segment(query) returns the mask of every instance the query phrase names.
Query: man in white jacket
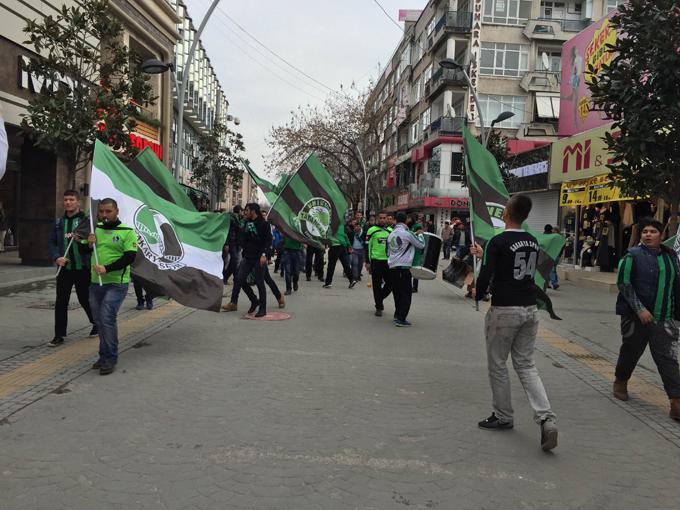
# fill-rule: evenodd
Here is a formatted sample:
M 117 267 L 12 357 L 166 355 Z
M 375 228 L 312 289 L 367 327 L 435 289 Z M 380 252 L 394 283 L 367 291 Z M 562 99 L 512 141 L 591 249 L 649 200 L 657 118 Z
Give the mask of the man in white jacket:
M 411 325 L 407 318 L 411 306 L 412 290 L 412 277 L 410 271 L 414 258 L 415 250 L 424 248 L 425 244 L 421 228 L 413 234 L 406 225 L 406 214 L 400 211 L 396 216 L 396 225 L 393 231 L 389 236 L 387 242 L 388 262 L 390 278 L 395 305 L 395 311 L 394 322 L 396 327 L 406 327 Z

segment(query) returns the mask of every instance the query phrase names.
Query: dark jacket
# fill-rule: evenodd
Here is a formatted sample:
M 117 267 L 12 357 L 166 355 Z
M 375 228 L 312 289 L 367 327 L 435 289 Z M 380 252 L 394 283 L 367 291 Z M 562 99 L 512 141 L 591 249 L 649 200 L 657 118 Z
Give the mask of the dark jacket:
M 617 282 L 620 291 L 616 303 L 616 314 L 621 315 L 637 315 L 641 306 L 653 314 L 659 286 L 659 253 L 644 246 L 629 248 L 627 255 L 622 259 Z M 662 246 L 662 252 L 668 254 L 675 265 L 676 275 L 673 285 L 671 300 L 668 306 L 673 306 L 674 318 L 680 321 L 680 265 L 676 253 L 672 250 Z M 628 257 L 633 260 L 628 273 L 626 271 L 626 263 Z
M 229 231 L 227 239 L 227 244 L 234 244 L 238 243 L 239 235 L 241 224 L 241 220 L 240 215 L 235 213 L 230 213 L 230 224 Z
M 258 258 L 262 255 L 268 253 L 271 248 L 272 238 L 271 229 L 269 224 L 261 217 L 254 220 L 246 220 L 240 231 L 240 244 L 243 250 L 242 254 L 244 258 Z
M 64 229 L 66 216 L 57 218 L 48 238 L 48 247 L 50 258 L 54 261 L 58 258 L 64 256 L 65 245 L 64 240 L 65 233 Z M 74 229 L 82 239 L 86 239 L 89 232 L 89 220 L 84 212 L 80 211 L 73 217 L 78 219 L 78 226 Z M 89 262 L 90 256 L 88 251 L 79 246 L 79 252 L 81 255 L 81 260 L 84 267 L 89 267 Z

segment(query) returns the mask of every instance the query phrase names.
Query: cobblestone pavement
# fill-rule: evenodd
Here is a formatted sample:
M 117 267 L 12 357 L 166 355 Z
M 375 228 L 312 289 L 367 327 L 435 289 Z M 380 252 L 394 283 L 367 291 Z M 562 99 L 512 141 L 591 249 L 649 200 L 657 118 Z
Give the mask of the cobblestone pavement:
M 118 372 L 103 378 L 91 370 L 6 419 L 0 429 L 2 509 L 114 508 L 383 509 L 418 508 L 471 509 L 678 509 L 677 486 L 680 463 L 677 435 L 680 425 L 669 420 L 656 375 L 641 368 L 629 404 L 609 398 L 612 350 L 544 318 L 537 362 L 560 422 L 560 446 L 550 455 L 540 451 L 538 431 L 514 374 L 516 418 L 514 430 L 497 433 L 478 430 L 476 423 L 491 412 L 481 325 L 483 317 L 451 287 L 439 282 L 422 282 L 412 310 L 413 329 L 392 327 L 390 302 L 385 317 L 374 318 L 369 290 L 364 283 L 349 291 L 339 276 L 333 289 L 320 289 L 320 282 L 306 283 L 287 301 L 291 320 L 279 322 L 244 321 L 239 314 L 175 311 L 171 327 L 145 332 L 144 348 L 127 350 L 120 359 Z M 559 299 L 564 307 L 571 291 L 567 286 Z

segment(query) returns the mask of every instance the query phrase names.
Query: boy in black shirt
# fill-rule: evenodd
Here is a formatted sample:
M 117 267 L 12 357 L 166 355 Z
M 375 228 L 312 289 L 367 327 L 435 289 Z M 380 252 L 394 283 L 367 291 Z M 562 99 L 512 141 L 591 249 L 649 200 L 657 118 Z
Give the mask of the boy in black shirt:
M 485 327 L 489 378 L 492 390 L 494 411 L 489 418 L 479 422 L 478 427 L 489 430 L 513 429 L 513 411 L 511 401 L 511 388 L 507 367 L 507 358 L 511 354 L 513 364 L 534 412 L 534 419 L 541 427 L 541 448 L 547 452 L 557 446 L 556 416 L 552 411 L 542 382 L 534 363 L 534 348 L 538 327 L 538 322 L 534 278 L 539 252 L 538 244 L 535 238 L 521 228 L 522 223 L 527 219 L 532 205 L 529 197 L 519 194 L 509 200 L 503 213 L 506 230 L 490 239 L 483 250 L 483 262 L 476 284 L 476 299 L 483 297 L 491 284 L 492 304 L 485 318 Z M 482 248 L 478 244 L 472 250 L 476 256 L 482 255 Z

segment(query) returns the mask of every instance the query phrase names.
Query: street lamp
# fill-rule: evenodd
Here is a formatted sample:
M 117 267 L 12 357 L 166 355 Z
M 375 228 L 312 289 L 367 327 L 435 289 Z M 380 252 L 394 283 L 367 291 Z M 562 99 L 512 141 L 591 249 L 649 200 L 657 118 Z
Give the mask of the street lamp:
M 175 87 L 178 98 L 177 141 L 173 173 L 176 180 L 179 181 L 180 173 L 180 161 L 183 148 L 183 126 L 184 104 L 187 85 L 194 54 L 204 28 L 208 20 L 217 6 L 220 0 L 213 0 L 196 32 L 193 41 L 186 58 L 186 62 L 183 68 L 181 85 L 178 82 L 173 64 L 165 64 L 159 60 L 153 59 L 145 61 L 142 65 L 142 70 L 148 74 L 162 74 L 169 70 L 173 72 Z
M 489 130 L 485 129 L 481 108 L 478 96 L 475 89 L 472 84 L 465 67 L 454 60 L 450 58 L 444 58 L 439 63 L 440 67 L 444 69 L 458 70 L 462 72 L 468 84 L 476 105 L 480 121 L 480 125 L 482 144 L 485 148 L 488 146 L 488 138 Z M 505 111 L 500 114 L 492 121 L 490 129 L 492 129 L 494 125 L 515 116 L 513 112 Z

